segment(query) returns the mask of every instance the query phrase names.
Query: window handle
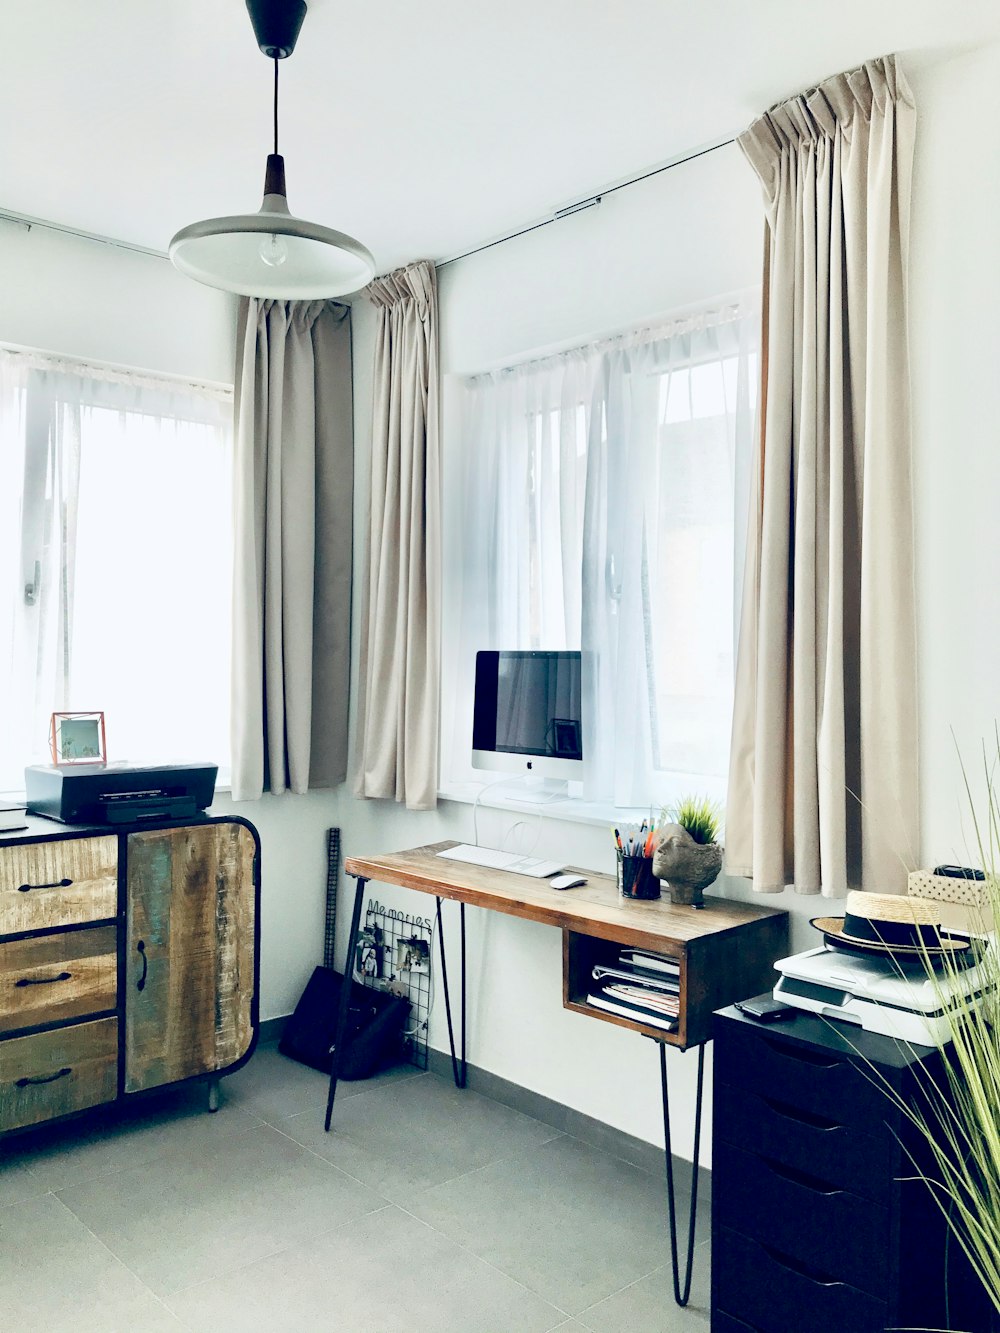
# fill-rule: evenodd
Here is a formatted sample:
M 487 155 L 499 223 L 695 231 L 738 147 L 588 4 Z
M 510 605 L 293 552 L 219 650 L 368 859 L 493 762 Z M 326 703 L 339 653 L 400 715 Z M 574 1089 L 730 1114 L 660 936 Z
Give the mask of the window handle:
M 33 574 L 31 580 L 24 585 L 24 598 L 25 604 L 31 606 L 37 603 L 40 590 L 41 574 L 40 561 L 36 560 L 33 567 Z

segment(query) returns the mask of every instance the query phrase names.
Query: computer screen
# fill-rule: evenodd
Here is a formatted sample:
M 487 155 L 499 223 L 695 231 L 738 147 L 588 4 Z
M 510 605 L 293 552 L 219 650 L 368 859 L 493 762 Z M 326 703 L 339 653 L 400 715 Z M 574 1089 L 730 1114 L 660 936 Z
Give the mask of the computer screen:
M 476 659 L 473 731 L 473 762 L 476 767 L 528 771 L 551 776 L 576 776 L 582 759 L 581 653 L 566 651 L 480 651 Z

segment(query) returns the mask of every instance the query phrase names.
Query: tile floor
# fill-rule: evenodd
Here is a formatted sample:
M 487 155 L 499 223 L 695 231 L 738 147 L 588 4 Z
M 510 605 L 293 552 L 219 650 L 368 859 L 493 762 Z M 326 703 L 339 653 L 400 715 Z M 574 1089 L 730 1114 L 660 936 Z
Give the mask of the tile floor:
M 220 1113 L 207 1115 L 203 1088 L 174 1093 L 134 1108 L 5 1141 L 0 1150 L 0 1326 L 23 1333 L 236 1333 L 425 1333 L 537 1333 L 557 1329 L 620 1333 L 708 1333 L 708 1216 L 702 1211 L 691 1307 L 681 1312 L 672 1301 L 663 1180 L 486 1098 L 406 1067 L 338 1090 L 334 1135 L 323 1134 L 326 1079 L 263 1045 L 245 1069 L 223 1081 Z

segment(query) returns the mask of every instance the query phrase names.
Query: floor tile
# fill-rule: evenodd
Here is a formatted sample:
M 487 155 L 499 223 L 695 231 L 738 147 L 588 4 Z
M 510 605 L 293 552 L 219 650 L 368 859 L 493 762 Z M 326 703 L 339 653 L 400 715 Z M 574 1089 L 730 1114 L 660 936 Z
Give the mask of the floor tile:
M 670 1251 L 662 1180 L 566 1136 L 414 1196 L 411 1211 L 573 1316 L 661 1266 Z
M 329 1084 L 328 1076 L 283 1055 L 273 1043 L 259 1046 L 247 1066 L 221 1081 L 222 1104 L 239 1106 L 267 1123 L 276 1124 L 288 1117 L 308 1111 L 324 1114 Z M 337 1101 L 359 1094 L 385 1088 L 402 1079 L 421 1076 L 422 1072 L 408 1063 L 394 1066 L 370 1080 L 343 1081 L 338 1086 Z
M 211 1114 L 207 1111 L 206 1090 L 200 1086 L 150 1098 L 144 1097 L 74 1121 L 40 1129 L 18 1139 L 18 1147 L 38 1181 L 46 1191 L 64 1188 L 108 1173 L 138 1167 L 175 1152 L 207 1150 L 218 1141 L 260 1123 L 259 1118 L 236 1106 Z
M 23 1152 L 19 1145 L 22 1141 L 14 1138 L 0 1144 L 0 1207 L 6 1206 L 40 1196 L 48 1192 L 48 1186 L 32 1171 L 29 1161 L 32 1154 Z
M 518 1283 L 476 1259 L 439 1233 L 393 1206 L 329 1233 L 315 1242 L 263 1260 L 219 1280 L 205 1283 L 168 1297 L 168 1304 L 197 1333 L 298 1333 L 321 1328 L 347 1329 L 352 1333 L 545 1333 L 563 1321 L 565 1316 Z
M 557 1132 L 548 1126 L 432 1074 L 398 1083 L 387 1098 L 376 1091 L 341 1100 L 338 1090 L 332 1133 L 324 1133 L 322 1115 L 306 1113 L 282 1122 L 281 1130 L 404 1208 L 417 1192 L 554 1138 Z
M 692 1282 L 689 1303 L 685 1308 L 678 1307 L 674 1298 L 671 1266 L 669 1262 L 638 1281 L 579 1314 L 578 1320 L 594 1333 L 708 1333 L 710 1314 L 710 1242 L 704 1242 L 695 1249 Z
M 0 1291 L 2 1295 L 2 1328 L 29 1333 L 34 1330 L 59 1333 L 184 1333 L 185 1326 L 51 1194 L 0 1210 Z
M 192 1141 L 184 1148 L 135 1168 L 106 1175 L 60 1191 L 57 1197 L 159 1295 L 218 1275 L 291 1246 L 380 1207 L 385 1201 L 274 1129 L 261 1124 L 251 1124 L 218 1139 Z

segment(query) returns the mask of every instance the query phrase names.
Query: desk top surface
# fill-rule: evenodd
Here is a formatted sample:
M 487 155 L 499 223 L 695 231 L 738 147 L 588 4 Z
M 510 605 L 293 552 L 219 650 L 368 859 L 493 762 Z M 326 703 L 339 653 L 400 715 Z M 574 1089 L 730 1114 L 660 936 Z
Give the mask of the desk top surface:
M 546 880 L 442 858 L 435 854 L 458 843 L 454 841 L 444 841 L 417 848 L 374 856 L 345 858 L 345 870 L 349 875 L 400 886 L 634 946 L 663 949 L 666 942 L 686 943 L 738 928 L 760 919 L 787 915 L 780 911 L 706 895 L 704 909 L 672 904 L 667 896 L 653 901 L 620 900 L 614 877 L 575 866 L 566 866 L 566 871 L 586 875 L 587 885 L 568 890 L 554 890 Z

